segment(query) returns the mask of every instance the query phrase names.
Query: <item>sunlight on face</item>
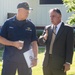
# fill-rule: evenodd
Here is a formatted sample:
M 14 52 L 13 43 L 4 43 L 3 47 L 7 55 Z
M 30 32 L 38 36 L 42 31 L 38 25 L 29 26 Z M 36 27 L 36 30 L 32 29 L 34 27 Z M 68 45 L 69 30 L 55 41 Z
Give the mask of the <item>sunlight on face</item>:
M 56 25 L 60 23 L 61 21 L 61 15 L 58 13 L 54 11 L 51 11 L 49 15 L 50 15 L 50 19 L 52 23 L 52 24 Z
M 27 18 L 29 14 L 29 10 L 27 10 L 23 8 L 19 8 L 18 11 L 21 16 L 21 18 L 27 19 L 25 18 Z

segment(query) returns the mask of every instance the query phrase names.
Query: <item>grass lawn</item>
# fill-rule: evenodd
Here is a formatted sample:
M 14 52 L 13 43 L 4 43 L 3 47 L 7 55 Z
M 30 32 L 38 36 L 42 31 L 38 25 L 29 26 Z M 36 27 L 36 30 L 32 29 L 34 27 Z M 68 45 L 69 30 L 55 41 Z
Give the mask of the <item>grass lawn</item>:
M 44 48 L 39 48 L 38 61 L 38 65 L 37 66 L 32 68 L 33 72 L 32 71 L 32 75 L 43 75 L 42 68 L 42 64 L 44 56 Z M 74 51 L 73 61 L 73 65 L 72 63 L 70 71 L 67 72 L 67 75 L 75 75 L 75 53 Z M 3 51 L 4 50 L 0 50 L 0 75 L 1 75 L 2 63 L 1 59 L 2 57 L 1 58 Z M 16 75 L 18 75 L 17 73 Z

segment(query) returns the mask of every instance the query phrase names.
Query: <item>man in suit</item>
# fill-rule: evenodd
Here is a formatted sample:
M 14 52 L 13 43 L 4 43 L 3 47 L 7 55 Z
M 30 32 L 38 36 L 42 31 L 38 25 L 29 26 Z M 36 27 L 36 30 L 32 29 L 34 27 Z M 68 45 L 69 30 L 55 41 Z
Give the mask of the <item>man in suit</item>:
M 52 24 L 45 27 L 45 29 L 43 33 L 39 38 L 39 44 L 43 45 L 44 43 L 46 46 L 46 51 L 44 60 L 43 65 L 43 71 L 44 75 L 66 75 L 66 73 L 69 69 L 70 71 L 70 64 L 72 64 L 73 49 L 73 31 L 72 27 L 69 26 L 64 24 L 61 20 L 62 14 L 61 16 L 61 11 L 57 8 L 53 8 L 55 9 L 51 9 L 49 12 L 50 19 Z M 54 32 L 54 30 L 55 26 L 56 28 Z

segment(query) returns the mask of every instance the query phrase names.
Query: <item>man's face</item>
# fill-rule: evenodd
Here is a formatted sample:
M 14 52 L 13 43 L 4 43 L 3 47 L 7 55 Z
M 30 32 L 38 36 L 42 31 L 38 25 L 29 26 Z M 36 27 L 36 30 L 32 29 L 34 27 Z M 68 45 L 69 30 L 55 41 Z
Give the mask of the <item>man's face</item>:
M 52 23 L 52 24 L 56 25 L 60 23 L 61 21 L 61 15 L 58 13 L 54 11 L 51 11 L 50 14 L 50 19 Z
M 27 10 L 23 8 L 19 8 L 19 15 L 21 15 L 21 19 L 22 18 L 26 19 L 27 18 L 29 14 L 29 10 Z

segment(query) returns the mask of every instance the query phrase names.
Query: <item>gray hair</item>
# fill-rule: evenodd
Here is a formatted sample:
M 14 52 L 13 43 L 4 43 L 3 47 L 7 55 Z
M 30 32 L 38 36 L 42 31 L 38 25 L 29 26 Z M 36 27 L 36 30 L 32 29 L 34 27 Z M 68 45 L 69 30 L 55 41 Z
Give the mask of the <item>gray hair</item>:
M 56 12 L 61 15 L 61 11 L 57 8 L 52 8 L 54 9 L 51 9 L 50 8 L 49 13 L 53 11 Z

